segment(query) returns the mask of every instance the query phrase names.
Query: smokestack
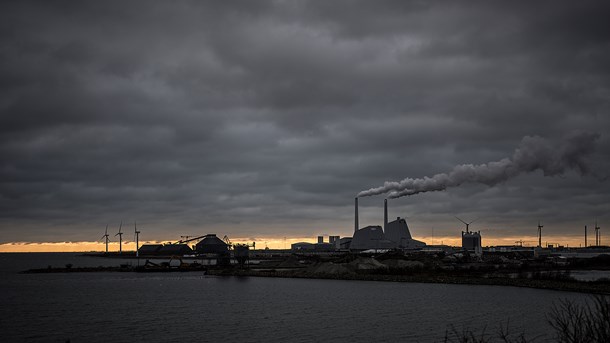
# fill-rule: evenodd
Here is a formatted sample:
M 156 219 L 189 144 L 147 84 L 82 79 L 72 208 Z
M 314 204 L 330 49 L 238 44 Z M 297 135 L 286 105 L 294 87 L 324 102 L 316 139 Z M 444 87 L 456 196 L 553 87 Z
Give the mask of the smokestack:
M 356 196 L 355 201 L 355 221 L 354 232 L 356 232 L 359 228 L 359 223 L 358 206 L 358 199 Z
M 584 230 L 585 228 L 584 235 L 584 246 L 586 249 L 587 245 L 587 227 L 585 224 Z
M 384 224 L 383 229 L 385 234 L 387 232 L 388 218 L 388 203 L 387 199 L 384 199 Z

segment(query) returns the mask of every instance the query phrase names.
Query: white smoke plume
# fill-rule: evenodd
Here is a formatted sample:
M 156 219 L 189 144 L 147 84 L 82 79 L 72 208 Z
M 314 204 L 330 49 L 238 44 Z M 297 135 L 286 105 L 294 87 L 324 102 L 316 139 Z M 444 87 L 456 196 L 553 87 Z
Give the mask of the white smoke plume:
M 440 191 L 466 183 L 480 183 L 492 186 L 508 180 L 521 174 L 541 170 L 545 176 L 561 175 L 568 170 L 575 170 L 584 175 L 590 172 L 586 157 L 594 151 L 599 134 L 586 132 L 578 132 L 567 137 L 558 145 L 554 145 L 547 140 L 538 136 L 525 136 L 511 158 L 505 158 L 501 160 L 478 165 L 466 164 L 455 166 L 451 172 L 437 174 L 431 177 L 415 178 L 407 178 L 397 182 L 386 181 L 383 186 L 360 192 L 357 196 L 362 197 L 383 194 L 387 193 L 389 198 L 394 198 L 432 191 Z

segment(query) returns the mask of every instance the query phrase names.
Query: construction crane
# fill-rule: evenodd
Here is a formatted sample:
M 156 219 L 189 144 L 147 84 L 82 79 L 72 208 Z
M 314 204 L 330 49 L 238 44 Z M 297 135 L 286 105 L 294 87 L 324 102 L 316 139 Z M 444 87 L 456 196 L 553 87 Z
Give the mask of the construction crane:
M 181 236 L 182 239 L 178 241 L 173 243 L 171 242 L 168 244 L 183 244 L 196 240 L 204 238 L 207 235 L 203 235 L 201 236 L 194 237 L 192 236 Z
M 226 243 L 229 249 L 231 249 L 233 246 L 232 242 L 230 240 L 227 235 L 225 235 L 222 240 Z

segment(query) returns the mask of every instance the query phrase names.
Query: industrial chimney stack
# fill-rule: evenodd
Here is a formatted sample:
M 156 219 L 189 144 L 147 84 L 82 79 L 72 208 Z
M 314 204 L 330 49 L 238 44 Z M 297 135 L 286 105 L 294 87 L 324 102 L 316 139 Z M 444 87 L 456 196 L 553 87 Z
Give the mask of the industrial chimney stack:
M 388 203 L 387 199 L 384 199 L 384 223 L 383 227 L 384 233 L 387 233 L 388 217 Z
M 359 223 L 358 206 L 358 199 L 356 196 L 355 201 L 355 219 L 354 234 L 359 228 Z

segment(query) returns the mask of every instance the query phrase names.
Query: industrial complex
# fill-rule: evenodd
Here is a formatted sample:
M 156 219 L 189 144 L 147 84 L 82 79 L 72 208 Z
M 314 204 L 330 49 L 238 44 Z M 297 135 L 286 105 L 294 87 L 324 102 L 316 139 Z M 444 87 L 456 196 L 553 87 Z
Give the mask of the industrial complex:
M 215 233 L 196 236 L 181 236 L 181 240 L 164 244 L 146 244 L 137 247 L 135 255 L 139 257 L 159 258 L 176 256 L 207 259 L 213 259 L 219 264 L 228 265 L 232 263 L 247 264 L 253 250 L 259 258 L 271 254 L 280 254 L 286 256 L 291 254 L 302 255 L 337 256 L 348 254 L 362 254 L 399 253 L 406 256 L 417 253 L 432 254 L 440 252 L 446 255 L 481 257 L 486 254 L 516 253 L 520 256 L 529 257 L 561 256 L 572 257 L 591 257 L 603 254 L 610 254 L 610 249 L 601 245 L 601 228 L 595 222 L 595 245 L 587 246 L 587 229 L 585 225 L 585 248 L 569 248 L 556 244 L 552 244 L 542 247 L 542 225 L 538 224 L 538 245 L 534 247 L 524 247 L 522 243 L 518 245 L 505 246 L 483 247 L 481 231 L 470 231 L 470 226 L 474 221 L 467 222 L 457 217 L 465 226 L 465 230 L 461 231 L 461 248 L 442 245 L 428 245 L 424 242 L 413 239 L 406 219 L 399 217 L 389 222 L 388 216 L 388 200 L 384 200 L 382 225 L 359 226 L 359 215 L 358 198 L 354 198 L 354 232 L 352 237 L 341 237 L 337 235 L 319 236 L 316 243 L 300 242 L 292 244 L 290 249 L 275 250 L 263 249 L 255 250 L 255 243 L 247 244 L 233 244 L 226 235 L 221 239 Z M 102 238 L 106 243 L 106 255 L 108 251 L 109 235 L 107 228 Z M 140 233 L 134 223 L 134 236 L 137 242 Z M 122 223 L 117 235 L 121 234 Z M 123 247 L 119 247 L 120 255 Z
M 388 223 L 388 203 L 386 198 L 384 201 L 384 221 L 383 226 L 373 225 L 359 228 L 358 198 L 355 198 L 354 223 L 354 233 L 353 237 L 346 237 L 330 236 L 328 243 L 323 242 L 323 237 L 320 236 L 317 243 L 296 243 L 292 245 L 292 251 L 348 251 L 353 252 L 374 251 L 395 249 L 400 250 L 413 250 L 420 249 L 427 245 L 423 242 L 414 240 L 411 235 L 406 219 L 398 217 L 394 220 Z
M 213 275 L 266 276 L 279 277 L 320 278 L 463 283 L 509 285 L 610 293 L 610 248 L 602 244 L 601 228 L 596 221 L 594 229 L 594 244 L 590 244 L 586 225 L 584 233 L 585 247 L 569 247 L 554 243 L 542 245 L 542 225 L 538 223 L 538 245 L 531 247 L 523 246 L 523 240 L 514 245 L 484 247 L 481 232 L 471 230 L 470 226 L 474 221 L 467 222 L 455 217 L 465 225 L 465 230 L 461 230 L 461 246 L 431 245 L 413 238 L 406 219 L 399 217 L 392 221 L 388 219 L 388 200 L 384 201 L 382 225 L 371 225 L 360 227 L 358 201 L 357 197 L 354 201 L 354 234 L 350 237 L 341 237 L 337 235 L 319 236 L 316 243 L 302 242 L 292 244 L 289 249 L 256 249 L 255 244 L 232 243 L 226 235 L 222 238 L 213 233 L 196 236 L 181 236 L 180 240 L 163 244 L 145 244 L 137 247 L 140 232 L 134 222 L 134 237 L 137 248 L 135 252 L 123 251 L 121 244 L 122 223 L 119 227 L 119 251 L 89 254 L 93 256 L 138 258 L 137 263 L 125 264 L 112 268 L 47 268 L 27 271 L 36 273 L 63 272 L 123 271 L 149 272 L 200 271 Z M 570 274 L 591 276 L 591 282 L 574 279 Z M 109 236 L 107 227 L 102 239 L 108 244 Z M 144 264 L 139 258 L 145 259 Z

